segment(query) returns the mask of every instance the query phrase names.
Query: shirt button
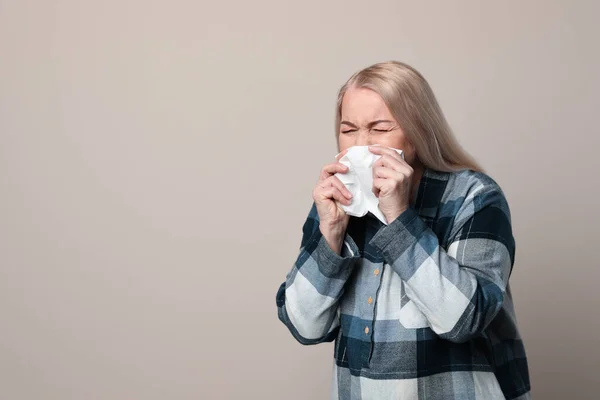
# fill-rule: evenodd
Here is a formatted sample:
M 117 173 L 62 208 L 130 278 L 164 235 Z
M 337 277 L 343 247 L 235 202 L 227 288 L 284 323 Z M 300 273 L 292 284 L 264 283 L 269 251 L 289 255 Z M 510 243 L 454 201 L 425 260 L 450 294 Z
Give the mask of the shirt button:
M 378 268 L 374 270 L 374 275 L 377 276 L 379 274 L 380 270 Z
M 373 300 L 372 297 L 369 297 L 368 300 L 368 304 L 372 304 Z
M 369 334 L 369 328 L 367 327 L 365 327 L 365 334 Z

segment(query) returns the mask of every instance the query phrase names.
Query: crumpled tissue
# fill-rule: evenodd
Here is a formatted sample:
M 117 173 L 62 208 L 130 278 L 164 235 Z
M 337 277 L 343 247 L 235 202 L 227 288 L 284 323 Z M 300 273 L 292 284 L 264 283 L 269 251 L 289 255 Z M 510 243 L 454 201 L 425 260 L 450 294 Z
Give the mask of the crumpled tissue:
M 340 158 L 339 162 L 345 165 L 350 169 L 345 173 L 336 173 L 335 176 L 343 183 L 353 196 L 350 205 L 346 205 L 340 204 L 340 207 L 349 215 L 357 217 L 362 217 L 370 212 L 382 222 L 387 225 L 387 222 L 385 217 L 378 207 L 379 200 L 372 191 L 373 179 L 372 165 L 381 157 L 369 151 L 369 146 L 355 146 L 348 149 L 348 151 L 344 156 Z M 404 154 L 402 150 L 395 149 L 400 155 L 404 160 Z

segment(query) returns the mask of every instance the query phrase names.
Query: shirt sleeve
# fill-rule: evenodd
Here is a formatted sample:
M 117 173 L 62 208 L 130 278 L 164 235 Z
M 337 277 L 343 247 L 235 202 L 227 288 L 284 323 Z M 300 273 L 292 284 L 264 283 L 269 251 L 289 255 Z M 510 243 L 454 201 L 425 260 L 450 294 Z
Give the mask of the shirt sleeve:
M 346 235 L 340 256 L 330 248 L 320 231 L 318 216 L 314 203 L 303 227 L 303 235 L 299 254 L 293 267 L 278 290 L 276 298 L 279 319 L 286 325 L 294 337 L 301 343 L 307 345 L 333 341 L 339 329 L 339 301 L 344 291 L 344 286 L 351 274 L 354 261 L 359 258 L 359 249 L 351 237 Z
M 411 207 L 389 225 L 381 228 L 371 241 L 383 254 L 386 261 L 404 282 L 407 297 L 412 301 L 427 319 L 432 330 L 442 338 L 455 342 L 464 342 L 482 333 L 501 309 L 514 259 L 515 246 L 511 228 L 509 207 L 499 186 L 486 183 L 482 183 L 468 192 L 458 210 L 442 217 L 454 220 L 447 245 L 441 246 L 438 237 Z M 442 212 L 448 212 L 448 206 Z

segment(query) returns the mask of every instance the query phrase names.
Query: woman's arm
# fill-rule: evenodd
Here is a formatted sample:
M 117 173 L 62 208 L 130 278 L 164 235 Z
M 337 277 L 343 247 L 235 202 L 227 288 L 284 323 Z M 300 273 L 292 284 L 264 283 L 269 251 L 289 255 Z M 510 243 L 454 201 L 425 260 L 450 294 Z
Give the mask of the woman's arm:
M 445 217 L 454 219 L 450 240 L 445 249 L 441 246 L 435 233 L 427 226 L 414 209 L 410 208 L 402 214 L 387 227 L 383 227 L 370 242 L 383 252 L 386 261 L 405 282 L 406 294 L 426 317 L 432 330 L 441 337 L 454 342 L 464 342 L 483 332 L 501 308 L 508 280 L 514 260 L 515 245 L 512 232 L 508 205 L 500 188 L 489 182 L 480 182 L 466 196 L 457 213 Z
M 307 345 L 335 340 L 339 326 L 339 318 L 338 303 L 344 289 L 344 284 L 351 275 L 353 262 L 359 258 L 359 251 L 353 240 L 347 234 L 341 250 L 341 255 L 336 254 L 330 247 L 319 228 L 319 217 L 314 204 L 303 227 L 303 236 L 299 255 L 292 269 L 288 274 L 285 281 L 280 287 L 277 293 L 278 318 L 288 327 L 294 337 L 301 343 Z

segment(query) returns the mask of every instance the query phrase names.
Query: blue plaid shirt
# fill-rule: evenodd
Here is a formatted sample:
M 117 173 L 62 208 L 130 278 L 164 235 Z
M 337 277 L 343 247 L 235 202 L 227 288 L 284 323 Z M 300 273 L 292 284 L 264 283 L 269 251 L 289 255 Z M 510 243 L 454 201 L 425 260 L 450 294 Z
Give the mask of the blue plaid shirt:
M 299 256 L 277 294 L 278 316 L 300 343 L 307 345 L 335 341 L 332 399 L 396 399 L 459 400 L 530 399 L 530 386 L 525 349 L 518 330 L 509 283 L 515 252 L 508 205 L 500 187 L 486 174 L 470 171 L 443 173 L 426 169 L 411 207 L 387 226 L 371 215 L 350 219 L 341 255 L 332 252 L 320 231 L 318 216 L 314 204 L 305 223 Z

